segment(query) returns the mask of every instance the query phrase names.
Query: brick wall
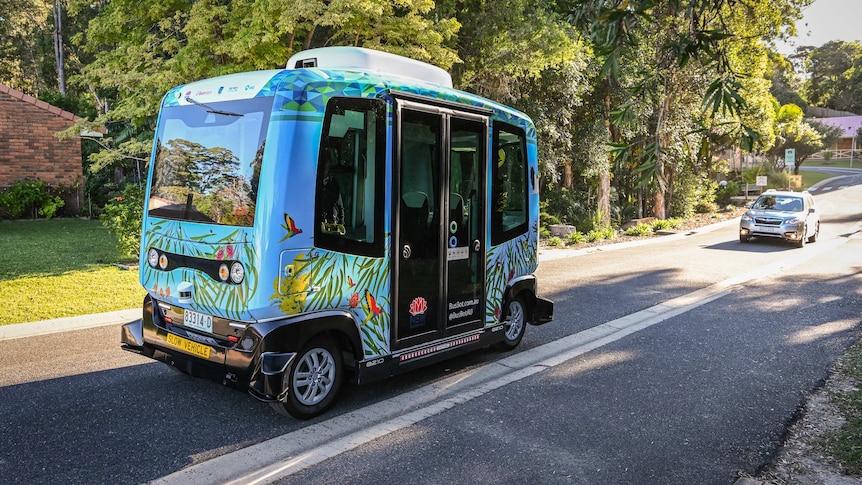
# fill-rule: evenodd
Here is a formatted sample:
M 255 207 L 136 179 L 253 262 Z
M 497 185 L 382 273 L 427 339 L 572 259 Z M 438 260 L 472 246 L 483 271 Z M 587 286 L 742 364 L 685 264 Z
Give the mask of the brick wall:
M 76 118 L 70 113 L 0 84 L 0 188 L 9 186 L 20 180 L 28 178 L 37 178 L 52 186 L 84 186 L 81 159 L 81 141 L 77 138 L 58 140 L 55 134 L 73 125 Z M 66 209 L 77 213 L 80 198 L 80 188 L 78 194 L 74 191 L 66 196 Z

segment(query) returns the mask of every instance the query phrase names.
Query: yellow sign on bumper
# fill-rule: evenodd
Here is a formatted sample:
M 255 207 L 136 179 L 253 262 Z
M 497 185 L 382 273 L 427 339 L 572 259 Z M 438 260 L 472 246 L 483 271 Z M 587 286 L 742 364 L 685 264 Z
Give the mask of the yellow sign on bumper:
M 201 357 L 205 359 L 209 359 L 211 349 L 209 346 L 183 338 L 169 333 L 166 340 L 168 344 L 176 347 L 185 352 Z

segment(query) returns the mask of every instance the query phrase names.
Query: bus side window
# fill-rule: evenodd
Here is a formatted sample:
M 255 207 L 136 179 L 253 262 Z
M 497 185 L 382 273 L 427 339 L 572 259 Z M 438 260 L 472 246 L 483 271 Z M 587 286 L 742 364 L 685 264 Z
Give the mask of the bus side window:
M 318 158 L 315 197 L 315 246 L 342 252 L 370 256 L 383 256 L 383 166 L 385 159 L 385 104 L 382 100 L 350 98 L 332 98 L 327 105 Z
M 526 153 L 526 140 L 523 130 L 508 124 L 497 122 L 494 128 L 491 175 L 492 179 L 492 244 L 498 244 L 516 237 L 527 232 L 528 222 L 528 206 L 529 194 Z

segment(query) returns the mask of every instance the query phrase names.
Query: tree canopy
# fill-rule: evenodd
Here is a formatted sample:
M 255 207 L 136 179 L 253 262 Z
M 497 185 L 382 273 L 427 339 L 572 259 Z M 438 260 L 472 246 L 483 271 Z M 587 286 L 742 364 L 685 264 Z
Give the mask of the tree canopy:
M 109 129 L 100 146 L 88 150 L 86 165 L 93 179 L 110 167 L 138 173 L 149 158 L 156 115 L 162 95 L 173 86 L 221 74 L 280 67 L 298 50 L 333 45 L 354 45 L 396 53 L 435 64 L 452 72 L 456 87 L 486 96 L 526 112 L 536 122 L 546 203 L 561 218 L 580 225 L 603 224 L 648 214 L 664 217 L 685 212 L 720 170 L 723 154 L 734 149 L 769 158 L 795 142 L 800 153 L 831 139 L 828 130 L 804 119 L 809 104 L 856 112 L 862 109 L 862 44 L 834 43 L 798 51 L 809 77 L 803 83 L 788 60 L 770 49 L 771 41 L 794 32 L 794 23 L 810 0 L 348 0 L 0 0 L 0 82 L 60 105 Z

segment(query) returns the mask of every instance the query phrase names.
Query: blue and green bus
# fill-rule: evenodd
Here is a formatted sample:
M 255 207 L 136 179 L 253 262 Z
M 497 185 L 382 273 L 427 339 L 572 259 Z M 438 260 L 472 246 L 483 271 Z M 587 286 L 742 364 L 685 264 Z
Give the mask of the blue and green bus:
M 191 375 L 209 378 L 248 392 L 287 415 L 308 419 L 331 408 L 346 378 L 362 384 L 492 344 L 509 350 L 519 345 L 527 325 L 551 321 L 554 304 L 538 295 L 536 282 L 539 206 L 536 130 L 525 114 L 475 95 L 453 89 L 449 74 L 432 65 L 386 53 L 351 46 L 306 50 L 291 57 L 285 69 L 228 75 L 179 86 L 166 93 L 161 106 L 149 170 L 141 240 L 140 281 L 146 292 L 142 318 L 122 327 L 123 348 L 167 363 Z

